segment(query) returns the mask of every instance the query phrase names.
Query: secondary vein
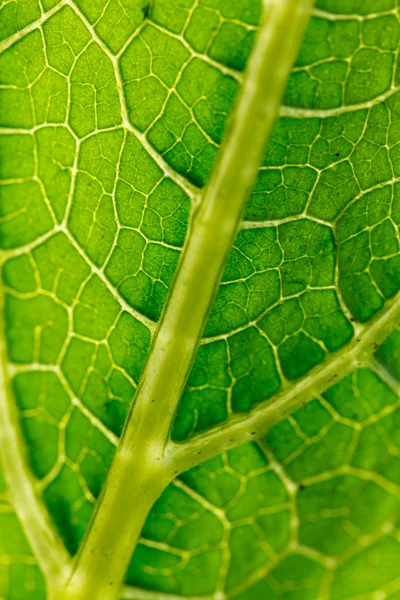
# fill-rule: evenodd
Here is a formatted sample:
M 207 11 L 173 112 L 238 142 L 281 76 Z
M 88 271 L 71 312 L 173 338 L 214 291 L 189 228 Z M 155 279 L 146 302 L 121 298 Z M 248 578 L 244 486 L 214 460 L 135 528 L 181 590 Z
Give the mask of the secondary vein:
M 187 470 L 225 450 L 254 439 L 265 434 L 267 430 L 291 413 L 323 392 L 339 378 L 343 377 L 359 366 L 371 367 L 370 357 L 377 345 L 383 342 L 400 320 L 400 294 L 387 303 L 389 308 L 379 314 L 366 325 L 361 326 L 351 342 L 317 367 L 311 370 L 308 375 L 284 388 L 268 403 L 263 403 L 249 415 L 238 414 L 228 422 L 183 444 L 170 443 L 167 452 L 179 471 Z M 392 382 L 390 386 L 397 391 L 397 387 Z
M 19 426 L 14 399 L 6 367 L 7 358 L 3 330 L 0 334 L 0 447 L 1 463 L 5 479 L 9 489 L 10 501 L 17 515 L 37 561 L 46 579 L 54 581 L 62 579 L 69 560 L 69 556 L 54 526 L 39 494 L 35 492 L 35 480 L 25 459 L 26 449 Z M 3 294 L 0 294 L 0 309 L 2 314 L 4 310 Z

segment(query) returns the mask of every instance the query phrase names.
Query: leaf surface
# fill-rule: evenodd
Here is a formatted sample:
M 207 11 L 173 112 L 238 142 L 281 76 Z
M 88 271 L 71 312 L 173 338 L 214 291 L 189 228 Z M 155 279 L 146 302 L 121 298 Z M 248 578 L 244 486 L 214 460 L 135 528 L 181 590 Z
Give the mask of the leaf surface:
M 399 524 L 400 473 L 398 425 L 399 335 L 397 330 L 377 349 L 400 319 L 396 296 L 400 286 L 399 230 L 400 209 L 398 125 L 400 102 L 398 78 L 399 11 L 395 0 L 320 0 L 309 26 L 276 125 L 219 288 L 170 434 L 173 441 L 194 448 L 212 438 L 214 458 L 182 474 L 166 489 L 150 513 L 127 575 L 126 598 L 160 598 L 159 593 L 212 598 L 304 600 L 398 598 Z M 209 178 L 257 30 L 262 6 L 257 1 L 187 0 L 142 2 L 34 0 L 1 4 L 3 51 L 0 61 L 3 134 L 0 239 L 3 266 L 6 361 L 3 401 L 12 414 L 4 429 L 19 439 L 18 452 L 26 456 L 34 486 L 69 554 L 76 554 L 112 460 L 154 336 L 202 188 Z M 8 600 L 38 600 L 44 597 L 44 584 L 17 518 L 5 503 L 1 593 Z M 265 410 L 272 418 L 259 425 Z

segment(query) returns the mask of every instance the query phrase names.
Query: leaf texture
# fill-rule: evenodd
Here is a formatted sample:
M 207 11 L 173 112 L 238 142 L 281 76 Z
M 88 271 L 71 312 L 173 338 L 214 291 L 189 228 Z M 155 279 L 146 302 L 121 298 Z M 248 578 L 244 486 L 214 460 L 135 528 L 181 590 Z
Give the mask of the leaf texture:
M 397 0 L 319 0 L 288 84 L 283 105 L 219 288 L 170 434 L 173 442 L 192 444 L 214 435 L 217 456 L 183 473 L 165 490 L 150 513 L 129 569 L 124 598 L 200 598 L 204 600 L 323 600 L 400 598 L 400 550 L 399 373 L 400 338 L 398 296 L 400 285 L 400 155 L 399 134 L 400 106 L 398 60 L 400 17 Z M 149 4 L 142 0 L 20 0 L 0 4 L 2 49 L 0 91 L 2 136 L 0 241 L 4 287 L 5 361 L 5 389 L 2 402 L 17 411 L 17 419 L 4 427 L 15 431 L 32 473 L 33 484 L 69 554 L 77 552 L 112 460 L 161 315 L 200 194 L 209 177 L 258 27 L 262 5 L 256 0 L 154 0 Z M 0 593 L 6 600 L 41 600 L 46 594 L 27 529 L 14 513 L 5 491 L 1 506 Z M 251 421 L 257 424 L 247 437 L 218 443 L 228 429 Z M 259 429 L 257 420 L 269 406 L 275 413 L 269 428 Z

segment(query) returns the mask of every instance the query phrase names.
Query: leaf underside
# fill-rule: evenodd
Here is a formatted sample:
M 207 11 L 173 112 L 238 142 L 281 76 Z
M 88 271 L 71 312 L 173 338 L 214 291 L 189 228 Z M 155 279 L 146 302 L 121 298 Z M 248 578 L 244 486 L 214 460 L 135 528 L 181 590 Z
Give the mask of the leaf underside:
M 283 105 L 212 310 L 172 428 L 171 439 L 181 443 L 247 418 L 286 393 L 296 398 L 303 384 L 309 384 L 309 396 L 255 441 L 226 451 L 175 479 L 156 503 L 146 523 L 127 575 L 126 598 L 200 597 L 212 600 L 284 600 L 400 599 L 400 365 L 400 316 L 396 296 L 400 288 L 400 106 L 398 57 L 400 13 L 396 0 L 319 0 L 289 82 Z M 76 554 L 115 451 L 179 259 L 191 215 L 211 170 L 259 23 L 261 6 L 257 0 L 155 0 L 151 2 L 126 0 L 19 0 L 0 4 L 0 36 L 4 51 L 0 59 L 1 185 L 0 241 L 4 295 L 6 384 L 0 408 L 11 406 L 16 420 L 4 424 L 5 436 L 20 436 L 34 483 L 69 554 Z M 12 508 L 6 470 L 0 484 L 0 599 L 39 600 L 46 598 L 46 584 L 39 558 L 32 550 L 24 517 Z M 369 331 L 377 331 L 373 351 L 340 366 Z M 331 363 L 334 373 L 313 389 L 315 374 Z

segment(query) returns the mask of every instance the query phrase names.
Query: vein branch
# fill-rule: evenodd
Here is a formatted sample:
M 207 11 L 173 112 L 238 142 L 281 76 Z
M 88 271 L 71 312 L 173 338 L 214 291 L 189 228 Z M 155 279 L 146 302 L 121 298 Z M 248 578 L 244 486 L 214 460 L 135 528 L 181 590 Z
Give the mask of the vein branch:
M 41 27 L 43 23 L 52 17 L 56 13 L 66 4 L 66 0 L 59 0 L 61 1 L 54 5 L 51 9 L 46 12 L 43 12 L 40 17 L 23 28 L 0 43 L 0 53 L 4 52 L 14 44 L 26 36 L 33 31 Z
M 190 441 L 183 444 L 169 443 L 167 451 L 169 458 L 180 472 L 193 467 L 223 451 L 250 440 L 255 440 L 266 433 L 268 429 L 301 406 L 326 390 L 338 377 L 342 378 L 358 366 L 370 366 L 370 356 L 378 345 L 383 342 L 400 320 L 400 298 L 398 294 L 389 305 L 388 309 L 383 313 L 378 314 L 373 321 L 361 327 L 353 340 L 342 349 L 332 354 L 330 358 L 317 367 L 311 370 L 308 375 L 300 380 L 288 385 L 277 394 L 271 402 L 262 404 L 249 417 L 239 413 L 228 422 L 202 435 L 198 435 Z

